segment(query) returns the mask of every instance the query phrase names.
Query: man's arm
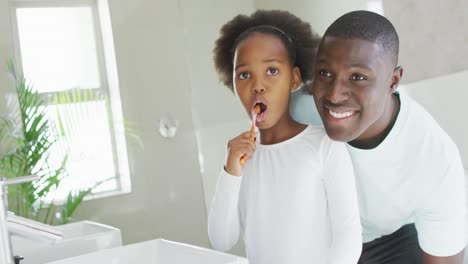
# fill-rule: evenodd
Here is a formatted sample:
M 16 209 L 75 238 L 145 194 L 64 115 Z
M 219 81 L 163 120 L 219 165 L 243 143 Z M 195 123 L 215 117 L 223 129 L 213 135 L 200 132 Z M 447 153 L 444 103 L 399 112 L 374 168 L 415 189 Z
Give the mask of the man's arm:
M 462 264 L 467 237 L 466 196 L 464 169 L 459 155 L 455 145 L 447 146 L 453 148 L 448 152 L 448 163 L 445 175 L 433 191 L 427 198 L 424 205 L 418 210 L 415 222 L 420 246 L 423 251 L 422 255 L 425 264 L 442 263 L 453 263 Z
M 455 255 L 446 257 L 439 257 L 433 256 L 424 252 L 423 253 L 423 260 L 424 264 L 463 264 L 464 254 L 464 250 L 461 251 L 461 252 Z

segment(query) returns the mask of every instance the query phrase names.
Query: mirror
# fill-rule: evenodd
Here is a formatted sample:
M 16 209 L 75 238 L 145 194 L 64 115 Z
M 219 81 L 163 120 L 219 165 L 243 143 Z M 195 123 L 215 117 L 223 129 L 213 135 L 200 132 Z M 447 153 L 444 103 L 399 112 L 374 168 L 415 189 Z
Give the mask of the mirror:
M 192 244 L 209 247 L 206 226 L 206 216 L 214 190 L 219 171 L 224 161 L 225 144 L 230 137 L 249 128 L 249 122 L 235 96 L 218 81 L 212 62 L 212 48 L 220 27 L 231 18 L 240 13 L 249 14 L 256 9 L 281 9 L 288 10 L 306 20 L 321 34 L 332 21 L 345 12 L 356 9 L 381 10 L 394 23 L 401 40 L 400 62 L 405 68 L 403 83 L 404 89 L 412 90 L 411 83 L 421 82 L 421 86 L 414 87 L 414 93 L 453 137 L 459 145 L 466 165 L 468 162 L 468 144 L 465 137 L 468 124 L 461 108 L 467 95 L 461 84 L 468 82 L 468 32 L 468 1 L 408 0 L 396 0 L 311 1 L 299 0 L 287 1 L 249 0 L 227 1 L 205 0 L 203 4 L 189 0 L 136 0 L 132 1 L 108 1 L 111 26 L 102 30 L 110 30 L 116 56 L 98 55 L 115 61 L 117 76 L 107 76 L 118 83 L 123 116 L 135 124 L 137 133 L 144 145 L 143 150 L 129 143 L 128 153 L 131 190 L 115 195 L 110 194 L 85 202 L 76 212 L 76 219 L 88 219 L 108 224 L 122 229 L 124 245 L 161 237 Z M 11 7 L 16 0 L 0 2 L 0 33 L 0 64 L 15 56 L 18 42 L 13 33 L 14 26 L 9 19 Z M 5 111 L 5 94 L 14 90 L 5 70 L 0 75 L 0 111 Z M 171 141 L 159 134 L 158 120 L 168 112 L 171 118 L 162 124 L 164 135 L 172 136 Z M 431 88 L 426 88 L 425 80 L 444 76 L 451 80 L 438 79 Z M 103 1 L 98 1 L 97 18 Z M 167 133 L 177 127 L 177 133 Z

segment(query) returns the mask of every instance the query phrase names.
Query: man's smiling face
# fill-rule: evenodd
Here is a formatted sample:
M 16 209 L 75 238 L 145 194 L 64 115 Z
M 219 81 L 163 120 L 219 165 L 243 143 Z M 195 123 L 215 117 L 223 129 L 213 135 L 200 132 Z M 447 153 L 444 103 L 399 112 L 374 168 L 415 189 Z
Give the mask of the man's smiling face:
M 322 41 L 318 51 L 312 91 L 316 105 L 328 135 L 334 140 L 348 142 L 355 140 L 363 140 L 374 137 L 383 131 L 388 124 L 387 111 L 393 111 L 387 106 L 393 92 L 396 88 L 394 80 L 395 68 L 392 61 L 379 44 L 361 39 L 350 39 L 330 36 L 326 36 Z

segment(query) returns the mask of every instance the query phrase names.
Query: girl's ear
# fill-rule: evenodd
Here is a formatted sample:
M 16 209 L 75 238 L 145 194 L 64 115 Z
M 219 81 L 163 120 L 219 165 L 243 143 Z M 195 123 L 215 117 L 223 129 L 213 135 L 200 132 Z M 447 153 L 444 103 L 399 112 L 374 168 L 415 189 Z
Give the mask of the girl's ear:
M 302 80 L 301 78 L 301 74 L 299 69 L 297 66 L 292 69 L 292 70 L 291 89 L 290 87 L 291 92 L 296 90 L 301 87 Z
M 393 72 L 391 81 L 390 86 L 390 93 L 394 93 L 398 87 L 398 86 L 403 74 L 403 69 L 401 66 L 397 66 L 394 70 Z

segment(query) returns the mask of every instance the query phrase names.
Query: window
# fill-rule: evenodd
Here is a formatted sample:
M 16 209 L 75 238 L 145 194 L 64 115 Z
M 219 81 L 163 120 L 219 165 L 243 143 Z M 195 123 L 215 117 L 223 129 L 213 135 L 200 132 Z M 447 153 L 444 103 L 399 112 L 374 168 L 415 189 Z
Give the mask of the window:
M 16 25 L 17 55 L 17 62 L 26 78 L 43 97 L 47 103 L 47 111 L 50 122 L 67 135 L 66 139 L 60 140 L 54 145 L 52 161 L 58 163 L 68 154 L 67 171 L 69 175 L 61 185 L 55 197 L 56 201 L 64 200 L 70 191 L 90 187 L 101 181 L 106 181 L 94 190 L 95 197 L 112 195 L 131 191 L 125 138 L 113 47 L 113 44 L 107 5 L 102 1 L 72 1 L 68 0 L 40 1 L 12 1 L 12 16 Z

